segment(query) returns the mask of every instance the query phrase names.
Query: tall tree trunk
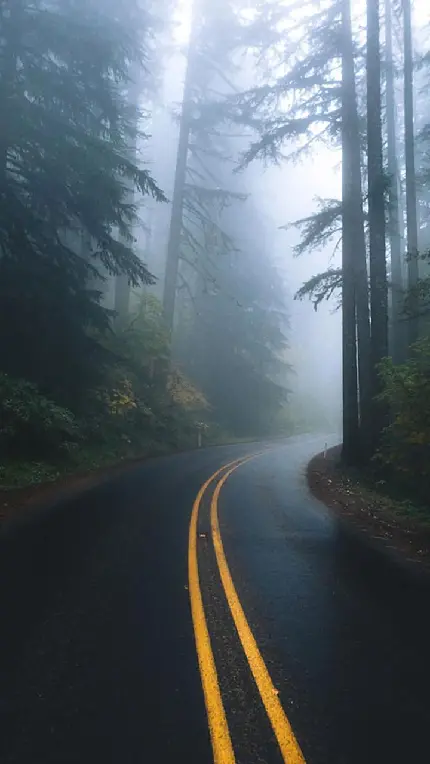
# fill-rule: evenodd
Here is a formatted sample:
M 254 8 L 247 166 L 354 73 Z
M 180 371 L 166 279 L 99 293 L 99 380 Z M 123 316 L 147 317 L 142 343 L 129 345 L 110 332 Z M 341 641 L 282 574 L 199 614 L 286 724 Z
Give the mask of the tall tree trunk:
M 343 233 L 344 283 L 344 296 L 350 304 L 345 306 L 344 317 L 345 340 L 344 353 L 344 372 L 347 376 L 345 383 L 351 390 L 347 396 L 352 413 L 344 412 L 354 433 L 354 459 L 358 460 L 367 449 L 370 431 L 371 414 L 370 405 L 370 334 L 368 282 L 362 198 L 360 136 L 356 91 L 353 43 L 351 21 L 350 0 L 343 0 L 342 17 L 342 164 L 343 171 L 342 192 Z M 353 402 L 353 385 L 357 396 L 357 382 L 353 383 L 348 375 L 357 374 L 357 358 L 358 358 L 359 404 Z M 354 321 L 354 329 L 352 325 L 351 303 L 353 303 Z M 356 415 L 360 421 L 359 430 L 355 423 Z M 353 279 L 352 288 L 349 282 L 349 278 Z M 346 456 L 350 448 L 345 448 Z
M 120 325 L 127 320 L 130 308 L 130 284 L 127 275 L 123 274 L 119 274 L 115 279 L 114 294 L 114 308 L 116 315 L 116 323 Z M 136 69 L 135 76 L 135 80 L 129 84 L 128 100 L 129 104 L 137 108 L 138 107 L 141 90 L 138 73 Z M 132 160 L 135 161 L 137 153 L 137 143 L 134 139 L 127 149 Z M 128 191 L 126 200 L 128 204 L 133 204 L 135 197 L 135 193 L 134 188 L 130 187 Z M 136 120 L 139 118 L 136 113 Z
M 397 157 L 397 144 L 396 125 L 397 121 L 394 80 L 394 71 L 392 41 L 392 0 L 385 0 L 385 18 L 386 86 L 387 153 L 389 180 L 389 229 L 392 303 L 390 329 L 390 352 L 395 363 L 401 363 L 405 358 L 405 323 L 402 319 L 404 297 L 403 290 L 400 219 L 399 198 L 399 175 Z
M 347 464 L 356 464 L 361 457 L 359 425 L 358 396 L 357 364 L 356 315 L 354 277 L 351 259 L 352 254 L 350 246 L 346 243 L 345 234 L 345 220 L 343 226 L 342 267 L 343 272 L 342 285 L 342 380 L 343 402 L 343 435 L 342 460 Z
M 383 428 L 386 424 L 385 407 L 375 399 L 380 390 L 380 380 L 378 372 L 378 363 L 388 355 L 388 301 L 386 268 L 384 179 L 383 164 L 381 102 L 380 14 L 379 0 L 367 0 L 367 129 L 369 240 L 371 327 L 371 348 L 373 415 L 372 450 L 376 448 Z
M 196 13 L 196 0 L 194 0 L 193 17 L 185 77 L 182 110 L 180 125 L 171 214 L 165 270 L 163 301 L 163 312 L 165 324 L 169 332 L 172 333 L 174 321 L 175 303 L 180 255 L 184 191 L 186 180 L 187 165 L 190 131 L 193 105 L 192 94 L 192 85 L 195 55 Z
M 343 44 L 342 53 L 342 275 L 342 361 L 343 395 L 343 446 L 342 457 L 344 462 L 350 464 L 356 463 L 360 453 L 357 369 L 356 314 L 356 274 L 354 250 L 355 242 L 354 226 L 356 213 L 354 186 L 355 131 L 354 118 L 355 84 L 350 13 L 350 0 L 343 0 L 342 19 Z
M 404 109 L 405 131 L 405 157 L 406 191 L 407 248 L 408 262 L 408 289 L 415 289 L 418 279 L 418 237 L 417 204 L 415 164 L 414 131 L 413 77 L 412 25 L 411 20 L 411 0 L 403 0 L 404 60 Z M 418 339 L 418 300 L 412 297 L 411 304 L 412 315 L 408 322 L 408 340 L 410 345 Z

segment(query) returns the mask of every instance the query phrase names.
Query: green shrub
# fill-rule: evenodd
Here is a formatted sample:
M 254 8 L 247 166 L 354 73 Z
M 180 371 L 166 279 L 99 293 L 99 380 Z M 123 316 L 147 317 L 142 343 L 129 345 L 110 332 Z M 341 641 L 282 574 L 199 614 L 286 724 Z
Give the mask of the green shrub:
M 379 398 L 387 403 L 390 411 L 390 423 L 384 432 L 382 444 L 378 456 L 383 463 L 398 474 L 424 485 L 428 483 L 430 476 L 430 337 L 426 337 L 414 345 L 412 358 L 402 365 L 395 366 L 389 358 L 380 365 L 380 373 L 383 383 L 383 391 Z
M 167 379 L 160 367 L 165 367 L 169 358 L 168 337 L 163 325 L 161 303 L 152 295 L 139 295 L 129 319 L 104 338 L 105 348 L 111 352 L 116 361 L 106 377 L 104 389 L 97 391 L 88 407 L 85 428 L 89 439 L 112 445 L 121 440 L 135 448 L 149 442 L 164 443 L 170 447 L 189 447 L 197 442 L 197 421 L 204 418 L 209 406 L 203 394 L 179 368 L 172 366 Z
M 3 458 L 10 459 L 56 459 L 67 454 L 76 447 L 80 439 L 80 432 L 78 424 L 72 413 L 41 394 L 35 385 L 24 380 L 12 378 L 4 373 L 0 373 L 0 452 Z
M 210 440 L 205 422 L 209 406 L 204 396 L 178 368 L 171 368 L 167 382 L 164 374 L 158 374 L 154 361 L 160 357 L 165 360 L 167 343 L 161 320 L 161 307 L 155 299 L 143 295 L 125 326 L 111 331 L 102 339 L 111 363 L 105 367 L 103 383 L 94 388 L 88 388 L 78 408 L 71 411 L 41 393 L 37 386 L 26 380 L 0 373 L 0 454 L 3 465 L 0 481 L 10 484 L 37 482 L 37 477 L 48 467 L 55 473 L 80 466 L 113 461 L 142 453 L 167 451 L 196 446 L 199 423 L 202 431 L 202 443 Z M 19 467 L 26 464 L 31 466 L 23 472 Z

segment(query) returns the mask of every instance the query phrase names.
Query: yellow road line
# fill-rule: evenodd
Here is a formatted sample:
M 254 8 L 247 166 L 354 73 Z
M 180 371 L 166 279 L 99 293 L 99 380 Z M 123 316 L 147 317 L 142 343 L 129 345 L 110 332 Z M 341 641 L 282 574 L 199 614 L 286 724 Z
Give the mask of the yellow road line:
M 239 467 L 253 457 L 249 457 L 234 466 L 226 465 L 231 467 L 219 481 L 215 489 L 211 503 L 211 525 L 213 541 L 220 574 L 226 596 L 236 627 L 243 648 L 276 737 L 284 762 L 291 764 L 305 764 L 305 760 L 283 708 L 278 697 L 278 693 L 274 686 L 247 620 L 234 585 L 225 554 L 219 527 L 218 512 L 218 500 L 221 489 L 231 474 Z
M 188 560 L 189 592 L 196 647 L 203 689 L 214 758 L 214 764 L 235 764 L 235 758 L 221 695 L 217 672 L 204 610 L 199 579 L 197 552 L 197 528 L 199 508 L 204 494 L 211 482 L 217 478 L 223 470 L 243 461 L 236 459 L 213 473 L 200 489 L 193 506 L 189 529 Z

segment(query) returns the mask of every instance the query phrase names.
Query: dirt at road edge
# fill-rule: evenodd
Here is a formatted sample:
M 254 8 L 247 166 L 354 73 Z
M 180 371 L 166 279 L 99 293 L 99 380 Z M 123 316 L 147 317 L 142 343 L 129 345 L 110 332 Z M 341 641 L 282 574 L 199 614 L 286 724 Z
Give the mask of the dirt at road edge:
M 356 532 L 363 535 L 365 539 L 382 552 L 418 571 L 430 575 L 430 522 L 427 527 L 414 520 L 413 513 L 407 514 L 403 511 L 401 504 L 396 505 L 390 498 L 367 486 L 357 479 L 357 475 L 342 467 L 340 460 L 340 445 L 329 450 L 326 454 L 320 453 L 311 460 L 307 469 L 308 484 L 313 495 L 325 504 Z

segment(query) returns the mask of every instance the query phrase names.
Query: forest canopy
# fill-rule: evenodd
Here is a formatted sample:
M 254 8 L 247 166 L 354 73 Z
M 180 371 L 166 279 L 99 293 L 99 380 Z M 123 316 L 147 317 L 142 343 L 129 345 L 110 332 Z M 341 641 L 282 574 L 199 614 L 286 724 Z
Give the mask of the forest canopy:
M 128 0 L 119 11 L 116 3 L 93 0 L 5 0 L 0 6 L 0 95 L 3 113 L 0 122 L 0 444 L 5 482 L 15 480 L 14 464 L 23 460 L 37 464 L 34 480 L 50 474 L 68 464 L 194 445 L 203 440 L 270 434 L 287 400 L 287 297 L 264 243 L 264 230 L 233 172 L 234 141 L 204 117 L 190 124 L 185 95 L 180 119 L 186 131 L 183 177 L 176 177 L 176 197 L 160 186 L 149 148 L 162 97 L 165 68 L 172 53 L 174 3 Z M 217 89 L 239 76 L 233 58 L 244 46 L 238 6 L 225 2 L 224 16 L 202 2 L 189 55 L 188 85 L 202 116 Z M 176 302 L 170 325 L 162 292 L 163 278 L 155 278 L 146 260 L 165 256 L 148 244 L 154 210 L 161 205 L 170 213 L 178 262 L 172 291 Z M 243 230 L 254 225 L 252 249 L 241 241 Z

